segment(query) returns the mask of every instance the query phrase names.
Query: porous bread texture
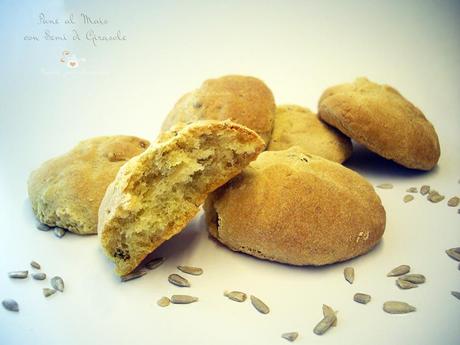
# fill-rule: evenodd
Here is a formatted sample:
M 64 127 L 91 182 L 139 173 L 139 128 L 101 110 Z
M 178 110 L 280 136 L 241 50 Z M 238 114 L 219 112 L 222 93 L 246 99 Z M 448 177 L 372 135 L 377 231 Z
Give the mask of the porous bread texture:
M 269 142 L 272 130 L 275 111 L 275 103 L 273 95 L 271 91 L 264 82 L 254 77 L 237 75 L 228 75 L 218 78 L 204 81 L 200 88 L 186 94 L 180 98 L 163 122 L 162 131 L 169 131 L 173 125 L 182 122 L 187 124 L 199 120 L 229 120 L 243 125 L 257 132 L 267 144 Z
M 298 146 L 282 151 L 265 151 L 239 175 L 209 195 L 204 206 L 209 233 L 232 250 L 242 252 L 264 259 L 297 265 L 324 265 L 346 260 L 365 253 L 372 249 L 382 237 L 386 220 L 385 211 L 378 196 L 371 185 L 361 176 L 339 164 L 317 156 L 304 154 Z
M 354 140 L 362 144 L 375 153 L 409 168 L 423 170 L 431 170 L 438 162 L 440 155 L 440 147 L 438 137 L 434 128 L 421 111 L 405 98 L 396 90 L 390 86 L 376 84 L 365 78 L 358 78 L 353 83 L 337 85 L 329 88 L 324 92 L 319 101 L 319 113 L 320 118 Z
M 304 153 L 317 155 L 336 162 L 341 163 L 350 157 L 352 150 L 352 144 L 350 139 L 334 128 L 321 121 L 318 116 L 306 108 L 295 105 L 281 105 L 276 108 L 275 120 L 272 135 L 267 150 L 272 151 L 278 151 L 287 149 L 294 146 L 299 146 Z
M 101 244 L 108 257 L 115 262 L 117 274 L 124 275 L 135 269 L 143 259 L 163 242 L 182 230 L 195 215 L 208 194 L 237 174 L 263 150 L 264 142 L 255 132 L 243 126 L 227 121 L 200 121 L 187 126 L 165 141 L 155 143 L 142 154 L 127 162 L 120 170 L 113 183 L 109 186 L 100 207 L 98 228 Z
M 144 151 L 151 144 L 146 140 L 131 136 L 104 136 L 92 138 L 81 142 L 68 153 L 45 162 L 36 170 L 31 173 L 28 182 L 28 192 L 33 211 L 39 221 L 50 226 L 59 226 L 77 234 L 95 234 L 97 230 L 97 219 L 99 206 L 107 187 L 115 177 L 120 167 L 128 160 Z

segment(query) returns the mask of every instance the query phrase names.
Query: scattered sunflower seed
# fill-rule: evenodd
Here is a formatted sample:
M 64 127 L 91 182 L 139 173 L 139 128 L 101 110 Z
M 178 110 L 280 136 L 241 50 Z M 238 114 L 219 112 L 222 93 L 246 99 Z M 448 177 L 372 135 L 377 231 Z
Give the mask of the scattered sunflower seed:
M 404 280 L 400 278 L 399 277 L 396 281 L 397 286 L 402 289 L 406 289 L 417 288 L 418 286 L 418 285 L 409 281 Z
M 256 310 L 263 314 L 268 314 L 270 311 L 269 307 L 263 302 L 258 298 L 252 295 L 251 294 L 250 299 L 252 304 Z
M 458 206 L 460 202 L 460 198 L 455 196 L 456 197 L 453 197 L 449 199 L 447 205 L 448 203 L 448 206 L 452 207 L 456 207 Z
M 456 248 L 453 248 L 446 250 L 446 254 L 453 259 L 457 261 L 460 261 L 460 247 Z
M 353 284 L 354 280 L 355 273 L 354 272 L 354 268 L 352 267 L 346 267 L 344 270 L 344 278 L 351 284 Z
M 456 291 L 451 291 L 451 295 L 457 298 L 458 299 L 460 299 L 460 292 Z
M 32 278 L 36 280 L 45 280 L 46 278 L 46 274 L 42 272 L 32 273 Z
M 141 270 L 134 271 L 130 273 L 120 277 L 121 281 L 124 282 L 125 282 L 139 278 L 145 275 L 148 271 L 149 270 L 143 269 L 139 269 Z
M 299 332 L 287 332 L 289 333 L 284 333 L 280 336 L 283 338 L 291 342 L 292 342 L 296 340 L 299 334 L 297 333 Z
M 42 292 L 44 296 L 44 297 L 48 297 L 56 293 L 57 291 L 58 290 L 47 288 L 43 288 Z
M 161 298 L 157 301 L 157 305 L 161 307 L 165 307 L 169 305 L 171 301 L 168 297 L 165 296 Z
M 354 300 L 355 301 L 362 304 L 366 304 L 370 302 L 371 298 L 371 296 L 367 294 L 361 293 L 356 293 L 353 298 Z
M 19 279 L 24 279 L 28 277 L 28 271 L 11 271 L 13 272 L 9 272 L 8 275 L 10 278 Z
M 323 318 L 315 327 L 313 330 L 313 332 L 317 335 L 321 335 L 323 334 L 333 325 L 337 318 L 335 314 L 333 315 L 328 315 Z
M 430 186 L 428 185 L 422 185 L 420 189 L 420 193 L 421 195 L 425 195 L 429 193 L 430 191 Z
M 323 317 L 325 317 L 329 315 L 336 315 L 337 313 L 333 308 L 327 305 L 323 304 L 322 309 L 323 313 Z M 332 325 L 333 327 L 337 326 L 337 317 L 335 321 Z
M 406 265 L 401 265 L 391 270 L 387 275 L 387 277 L 393 277 L 403 275 L 409 272 L 410 270 L 410 266 Z
M 36 228 L 41 231 L 50 231 L 52 228 L 44 224 L 41 223 L 37 225 Z
M 397 278 L 399 279 L 416 284 L 421 284 L 425 283 L 426 279 L 424 275 L 420 274 L 407 274 Z
M 397 301 L 388 301 L 383 304 L 383 310 L 388 313 L 393 314 L 403 314 L 413 312 L 417 309 L 413 306 L 408 304 L 408 303 Z
M 64 290 L 64 282 L 62 278 L 58 276 L 56 276 L 52 278 L 50 282 L 52 287 L 56 290 L 63 292 Z
M 430 192 L 427 198 L 430 202 L 435 203 L 437 203 L 441 201 L 446 197 L 444 196 L 439 194 L 438 192 L 434 191 L 432 192 Z
M 178 269 L 183 272 L 191 275 L 195 275 L 197 276 L 203 274 L 203 269 L 198 267 L 188 266 L 177 266 Z
M 147 269 L 152 270 L 157 268 L 160 266 L 164 263 L 165 259 L 164 257 L 159 257 L 151 260 L 146 263 L 145 266 Z
M 42 269 L 41 268 L 40 264 L 35 261 L 31 261 L 30 264 L 31 267 L 36 269 L 38 270 Z
M 392 189 L 393 187 L 394 186 L 390 183 L 384 183 L 377 185 L 377 188 L 384 189 Z
M 7 310 L 15 312 L 19 312 L 19 306 L 17 302 L 15 300 L 11 299 L 4 299 L 2 302 L 3 307 Z
M 59 227 L 55 227 L 53 231 L 55 236 L 59 238 L 62 238 L 66 233 L 67 232 L 63 229 Z
M 168 280 L 170 283 L 180 287 L 190 287 L 190 284 L 188 280 L 177 274 L 172 274 L 168 276 Z
M 198 301 L 198 298 L 196 297 L 191 296 L 187 295 L 172 295 L 170 301 L 174 304 L 189 304 Z
M 245 293 L 238 291 L 230 291 L 232 292 L 225 291 L 223 295 L 234 301 L 239 302 L 243 302 L 247 299 L 247 295 Z
M 418 193 L 418 189 L 415 187 L 411 187 L 407 189 L 406 192 L 411 193 Z
M 404 196 L 403 199 L 404 202 L 407 203 L 413 200 L 414 200 L 414 196 L 409 194 L 408 194 Z

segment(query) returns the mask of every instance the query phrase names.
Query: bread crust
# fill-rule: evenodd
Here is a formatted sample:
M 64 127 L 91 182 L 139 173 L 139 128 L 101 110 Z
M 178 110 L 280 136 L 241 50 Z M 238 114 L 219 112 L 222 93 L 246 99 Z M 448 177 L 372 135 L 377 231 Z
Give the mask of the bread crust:
M 263 140 L 253 131 L 243 126 L 227 121 L 199 121 L 183 128 L 171 135 L 165 136 L 163 141 L 154 143 L 151 147 L 142 154 L 127 162 L 119 171 L 115 179 L 107 190 L 100 207 L 98 229 L 101 244 L 107 256 L 116 263 L 116 274 L 123 275 L 135 269 L 143 259 L 163 242 L 183 230 L 187 224 L 198 212 L 207 195 L 236 175 L 252 160 L 261 152 L 264 146 Z M 196 143 L 198 138 L 205 138 L 211 140 L 230 134 L 234 136 L 234 140 L 226 143 L 226 147 L 216 147 L 217 151 L 223 151 L 230 148 L 234 150 L 236 159 L 234 165 L 228 165 L 221 175 L 215 176 L 210 180 L 198 191 L 198 195 L 185 193 L 180 201 L 180 206 L 172 213 L 168 213 L 165 205 L 169 205 L 174 191 L 179 186 L 174 184 L 163 186 L 163 195 L 166 199 L 159 201 L 153 200 L 154 205 L 147 205 L 145 196 L 149 191 L 154 191 L 160 188 L 160 182 L 165 180 L 168 176 L 180 174 L 190 169 L 190 178 L 186 179 L 191 186 L 199 185 L 196 180 L 205 175 L 200 167 L 195 170 L 191 170 L 195 165 L 199 166 L 199 162 L 189 163 L 192 152 L 199 152 Z M 128 226 L 136 226 L 145 220 L 155 225 L 160 217 L 163 225 L 158 232 L 138 236 L 136 244 L 129 252 L 129 257 L 121 259 L 117 256 L 115 238 L 122 238 L 121 246 L 129 249 L 133 235 L 124 233 Z M 169 154 L 175 154 L 181 158 L 175 160 L 167 158 Z M 155 176 L 148 183 L 143 180 L 145 176 Z M 218 159 L 211 155 L 208 159 Z M 174 170 L 178 165 L 182 169 Z M 141 190 L 138 185 L 145 185 Z M 147 231 L 151 229 L 140 229 Z
M 282 105 L 277 107 L 272 135 L 267 150 L 272 151 L 278 151 L 287 149 L 294 146 L 300 146 L 304 153 L 317 155 L 336 162 L 342 163 L 349 158 L 352 152 L 352 147 L 351 140 L 339 131 L 320 120 L 318 116 L 306 108 L 295 105 Z
M 346 260 L 365 253 L 372 249 L 382 237 L 385 227 L 385 211 L 379 198 L 370 184 L 358 174 L 334 162 L 312 155 L 305 155 L 300 148 L 295 147 L 284 151 L 265 151 L 238 176 L 209 196 L 205 204 L 206 217 L 210 234 L 232 250 L 239 251 L 264 259 L 297 265 L 323 265 Z
M 273 95 L 270 89 L 266 86 L 264 82 L 254 77 L 237 75 L 228 75 L 218 78 L 204 81 L 200 88 L 181 97 L 163 122 L 162 131 L 167 131 L 174 125 L 181 122 L 186 123 L 190 123 L 199 120 L 229 120 L 243 125 L 253 130 L 259 134 L 267 144 L 269 140 L 272 132 L 275 110 L 275 103 Z
M 28 191 L 33 210 L 36 216 L 41 222 L 50 226 L 59 226 L 77 234 L 95 234 L 97 230 L 97 218 L 99 206 L 107 187 L 115 177 L 120 167 L 128 160 L 144 151 L 150 144 L 147 140 L 131 136 L 120 136 L 104 136 L 92 138 L 81 142 L 68 153 L 43 163 L 41 167 L 31 173 L 28 182 Z
M 438 162 L 440 155 L 440 147 L 437 134 L 433 126 L 419 109 L 407 100 L 395 89 L 387 85 L 380 85 L 372 82 L 365 78 L 358 78 L 353 83 L 337 85 L 325 90 L 319 101 L 319 113 L 320 118 L 354 140 L 362 144 L 375 153 L 409 168 L 423 170 L 431 170 Z

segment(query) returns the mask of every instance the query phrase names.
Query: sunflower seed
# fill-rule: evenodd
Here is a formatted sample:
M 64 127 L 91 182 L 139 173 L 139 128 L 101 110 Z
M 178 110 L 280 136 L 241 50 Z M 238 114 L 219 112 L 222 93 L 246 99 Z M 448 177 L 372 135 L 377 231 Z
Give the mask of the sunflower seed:
M 411 193 L 418 193 L 418 189 L 415 187 L 411 187 L 407 189 L 406 192 Z
M 191 296 L 187 295 L 172 295 L 170 301 L 174 304 L 189 304 L 198 301 L 198 298 L 196 297 Z
M 444 196 L 439 194 L 438 192 L 434 191 L 432 193 L 431 191 L 427 198 L 430 202 L 435 203 L 437 203 L 441 201 L 446 197 Z
M 344 270 L 344 276 L 347 281 L 351 284 L 353 284 L 354 280 L 355 273 L 354 272 L 354 268 L 352 267 L 346 267 Z
M 239 302 L 243 302 L 247 299 L 247 295 L 245 293 L 238 291 L 230 291 L 232 292 L 225 291 L 223 295 L 234 301 Z
M 388 301 L 383 304 L 383 310 L 388 313 L 393 314 L 403 314 L 416 311 L 416 308 L 413 306 L 408 304 L 408 303 L 397 301 Z
M 190 287 L 190 284 L 188 280 L 177 274 L 172 274 L 168 276 L 168 280 L 170 283 L 180 287 Z
M 430 186 L 428 185 L 422 185 L 420 189 L 420 193 L 421 195 L 425 195 L 429 193 L 430 191 Z
M 8 275 L 10 278 L 19 279 L 24 279 L 28 277 L 28 271 L 11 271 L 13 272 L 9 272 Z
M 46 274 L 42 272 L 32 273 L 32 278 L 36 280 L 45 280 L 46 278 Z
M 36 228 L 41 231 L 50 231 L 51 229 L 52 228 L 44 224 L 41 223 L 37 225 Z
M 451 295 L 457 298 L 458 299 L 460 299 L 460 292 L 456 291 L 451 291 Z
M 333 315 L 328 315 L 323 318 L 315 327 L 313 330 L 313 332 L 317 335 L 321 335 L 325 333 L 334 323 L 337 318 L 335 314 Z
M 387 275 L 387 277 L 393 277 L 402 275 L 408 273 L 410 270 L 410 266 L 406 265 L 401 265 L 391 270 Z
M 120 277 L 121 281 L 121 282 L 125 282 L 139 278 L 145 275 L 148 271 L 147 269 L 140 269 Z
M 458 206 L 460 202 L 460 198 L 455 196 L 456 197 L 453 197 L 449 199 L 447 205 L 448 203 L 448 206 L 452 207 L 456 207 Z
M 53 231 L 55 236 L 59 238 L 62 238 L 66 233 L 67 232 L 63 229 L 59 227 L 55 227 Z
M 393 187 L 394 186 L 390 183 L 384 183 L 377 185 L 377 188 L 384 189 L 392 189 Z
M 421 284 L 425 283 L 426 279 L 424 275 L 420 274 L 407 274 L 398 278 L 399 279 L 416 284 Z
M 157 268 L 160 266 L 164 263 L 165 259 L 164 257 L 159 257 L 151 260 L 146 263 L 145 266 L 147 269 L 152 270 Z
M 446 254 L 453 259 L 457 261 L 460 261 L 460 247 L 456 248 L 453 248 L 446 250 Z
M 186 266 L 177 266 L 178 269 L 183 272 L 191 275 L 195 275 L 197 276 L 202 274 L 204 270 L 198 267 Z
M 268 314 L 270 311 L 269 307 L 263 302 L 258 298 L 252 295 L 251 294 L 250 299 L 252 304 L 256 310 L 263 314 Z
M 4 299 L 2 302 L 3 307 L 7 310 L 15 312 L 19 312 L 19 306 L 17 302 L 15 300 L 11 299 Z
M 36 269 L 38 270 L 42 269 L 41 268 L 40 264 L 35 261 L 31 261 L 30 264 L 31 267 Z
M 52 287 L 57 290 L 61 292 L 65 291 L 64 290 L 64 282 L 62 278 L 58 276 L 56 276 L 52 278 L 50 282 Z
M 296 340 L 298 336 L 298 332 L 287 332 L 289 333 L 284 333 L 280 336 L 283 338 L 291 342 L 292 342 Z
M 168 297 L 165 296 L 161 298 L 157 301 L 157 305 L 161 307 L 165 307 L 169 305 L 171 301 Z
M 400 278 L 399 277 L 396 281 L 397 286 L 402 289 L 406 289 L 417 288 L 418 286 L 418 285 L 413 283 L 409 281 L 404 280 Z
M 370 302 L 371 298 L 371 296 L 367 294 L 361 293 L 356 293 L 353 298 L 354 300 L 355 301 L 362 304 L 366 304 Z
M 403 199 L 404 202 L 407 203 L 413 200 L 414 200 L 414 196 L 413 196 L 409 194 L 408 194 L 404 196 Z
M 337 313 L 333 308 L 327 305 L 323 304 L 322 309 L 323 313 L 323 317 L 325 317 L 329 315 L 336 315 Z M 335 321 L 332 325 L 334 328 L 337 324 L 337 317 Z
M 42 292 L 44 296 L 44 297 L 48 297 L 56 293 L 57 291 L 58 290 L 47 288 L 43 288 Z

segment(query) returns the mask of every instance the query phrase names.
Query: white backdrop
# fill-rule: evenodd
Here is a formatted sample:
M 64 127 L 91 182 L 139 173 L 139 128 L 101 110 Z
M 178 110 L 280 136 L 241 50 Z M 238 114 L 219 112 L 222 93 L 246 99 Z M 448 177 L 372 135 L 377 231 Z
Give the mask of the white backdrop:
M 0 344 L 285 344 L 281 332 L 299 331 L 298 344 L 459 344 L 460 301 L 450 295 L 451 290 L 460 290 L 458 264 L 446 256 L 443 250 L 460 245 L 460 215 L 444 203 L 432 204 L 418 196 L 408 205 L 401 201 L 407 187 L 429 184 L 448 197 L 459 194 L 460 108 L 460 2 L 454 1 L 129 1 L 2 1 L 0 5 L 0 221 L 0 299 L 11 297 L 21 303 L 18 315 L 0 309 Z M 359 149 L 347 164 L 375 183 L 390 182 L 396 186 L 391 190 L 377 190 L 387 211 L 387 227 L 382 243 L 369 254 L 348 262 L 321 268 L 299 268 L 266 262 L 230 251 L 208 238 L 201 214 L 182 233 L 157 250 L 168 259 L 162 267 L 139 280 L 121 284 L 112 272 L 112 266 L 99 250 L 96 236 L 80 237 L 70 234 L 61 239 L 37 230 L 27 196 L 26 183 L 29 173 L 45 160 L 65 152 L 82 139 L 98 135 L 131 134 L 154 140 L 164 117 L 181 95 L 199 86 L 204 79 L 231 73 L 252 75 L 263 79 L 273 91 L 278 104 L 294 103 L 315 109 L 318 98 L 326 87 L 365 75 L 374 81 L 391 84 L 422 109 L 439 133 L 442 155 L 438 167 L 430 173 L 419 173 L 402 168 Z M 199 304 L 159 308 L 155 303 L 161 296 L 184 292 L 166 282 L 178 263 L 202 266 L 206 273 L 192 279 L 192 288 L 186 292 L 200 297 Z M 61 275 L 66 283 L 66 292 L 45 299 L 40 292 L 49 282 L 13 281 L 6 276 L 8 271 L 28 268 L 30 260 L 38 260 L 49 275 Z M 426 274 L 427 283 L 410 291 L 399 290 L 385 274 L 393 267 L 403 263 L 412 265 L 414 272 Z M 238 305 L 221 296 L 229 288 L 256 294 L 271 307 L 271 314 L 261 316 L 248 302 Z M 339 310 L 338 326 L 320 338 L 311 331 L 322 316 L 321 306 L 324 302 Z M 416 314 L 390 315 L 381 311 L 384 300 L 401 299 L 418 307 Z M 85 36 L 114 34 L 127 40 L 94 43 Z M 349 264 L 356 268 L 356 281 L 352 286 L 343 280 L 342 269 Z M 352 301 L 354 292 L 369 292 L 373 299 L 366 307 Z M 104 24 L 84 24 L 81 12 L 86 15 Z M 45 37 L 65 36 L 66 40 L 50 40 Z M 75 24 L 64 23 L 72 13 Z M 72 40 L 77 33 L 81 40 Z M 26 40 L 35 35 L 38 40 Z

